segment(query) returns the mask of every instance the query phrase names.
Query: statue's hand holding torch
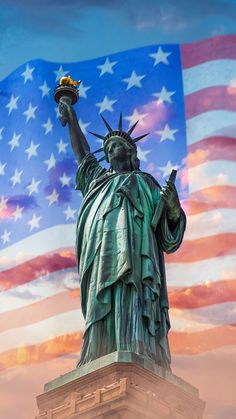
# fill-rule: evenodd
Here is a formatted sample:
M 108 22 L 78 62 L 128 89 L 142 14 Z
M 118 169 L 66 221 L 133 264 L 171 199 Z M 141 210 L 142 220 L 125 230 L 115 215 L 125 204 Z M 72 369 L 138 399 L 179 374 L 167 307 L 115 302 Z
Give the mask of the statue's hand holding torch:
M 59 111 L 61 115 L 60 119 L 63 127 L 69 122 L 73 120 L 74 115 L 74 111 L 72 105 L 78 101 L 79 97 L 79 92 L 76 86 L 80 84 L 80 81 L 76 82 L 69 76 L 61 78 L 59 84 L 56 88 L 54 92 L 54 97 L 55 101 L 59 104 Z
M 73 109 L 71 105 L 71 101 L 69 97 L 64 96 L 60 98 L 59 102 L 59 106 L 60 118 L 62 126 L 64 126 L 70 121 L 68 120 L 72 121 L 73 117 Z

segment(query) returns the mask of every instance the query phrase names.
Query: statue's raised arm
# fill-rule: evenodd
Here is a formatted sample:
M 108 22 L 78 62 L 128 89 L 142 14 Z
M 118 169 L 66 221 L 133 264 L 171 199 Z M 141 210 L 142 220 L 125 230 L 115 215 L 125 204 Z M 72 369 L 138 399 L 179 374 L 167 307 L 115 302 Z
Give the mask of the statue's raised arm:
M 59 110 L 61 115 L 61 119 L 62 125 L 68 124 L 71 143 L 74 153 L 79 164 L 80 164 L 82 160 L 86 154 L 90 153 L 90 147 L 79 125 L 76 113 L 71 104 L 67 101 L 65 97 L 62 97 L 59 102 Z

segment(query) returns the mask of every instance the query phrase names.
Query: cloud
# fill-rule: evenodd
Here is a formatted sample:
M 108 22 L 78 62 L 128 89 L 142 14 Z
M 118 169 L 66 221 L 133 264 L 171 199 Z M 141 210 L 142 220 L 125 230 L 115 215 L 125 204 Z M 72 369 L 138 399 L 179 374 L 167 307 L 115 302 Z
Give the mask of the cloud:
M 14 211 L 17 205 L 22 206 L 23 206 L 25 210 L 28 209 L 37 208 L 38 206 L 35 197 L 31 196 L 24 194 L 26 195 L 17 195 L 9 197 L 8 204 L 9 207 L 13 209 Z
M 226 0 L 207 0 L 205 1 L 201 0 L 197 2 L 191 2 L 188 0 L 167 0 L 161 0 L 158 2 L 155 0 L 150 0 L 140 3 L 138 7 L 136 0 L 129 0 L 126 8 L 129 16 L 130 22 L 139 29 L 142 30 L 148 28 L 155 28 L 157 24 L 160 29 L 166 32 L 172 32 L 179 31 L 191 26 L 194 23 L 200 22 L 201 24 L 207 17 L 226 17 L 230 19 L 236 19 L 236 7 L 235 3 Z
M 6 5 L 5 1 L 0 0 L 1 11 L 0 24 L 4 23 L 5 30 L 10 27 L 16 25 L 17 23 L 21 25 L 21 30 L 19 31 L 24 33 L 25 27 L 32 28 L 36 31 L 42 32 L 47 29 L 50 34 L 56 33 L 61 37 L 67 36 L 70 33 L 77 36 L 81 30 L 78 25 L 85 16 L 86 13 L 92 8 L 105 8 L 111 10 L 113 10 L 125 4 L 125 1 L 113 0 L 110 4 L 108 1 L 98 0 L 69 0 L 65 1 L 61 0 L 41 0 L 40 7 L 38 1 L 22 0 L 19 4 L 19 0 L 9 0 Z M 27 26 L 22 28 L 23 24 Z
M 74 178 L 74 174 L 77 169 L 77 165 L 75 162 L 74 158 L 64 158 L 63 160 L 57 163 L 55 169 L 50 171 L 49 178 L 49 184 L 45 188 L 45 195 L 49 195 L 52 191 L 55 188 L 59 194 L 59 203 L 62 204 L 70 201 L 72 192 L 75 188 L 75 184 L 73 180 L 70 181 L 70 187 L 63 187 L 60 179 L 63 175 L 63 173 L 67 173 L 67 175 L 71 175 L 72 178 Z
M 231 20 L 236 18 L 236 7 L 235 3 L 228 0 L 210 0 L 195 2 L 189 2 L 189 0 L 158 0 L 148 0 L 145 2 L 134 0 L 128 0 L 124 1 L 116 0 L 111 1 L 107 0 L 68 0 L 67 2 L 60 0 L 41 0 L 40 5 L 36 1 L 22 0 L 19 5 L 18 0 L 8 0 L 7 4 L 2 0 L 0 1 L 2 19 L 6 22 L 8 28 L 9 22 L 4 17 L 15 19 L 32 27 L 36 30 L 48 29 L 51 33 L 56 32 L 61 36 L 64 36 L 79 30 L 79 24 L 91 9 L 105 9 L 111 12 L 114 19 L 119 19 L 120 23 L 131 25 L 139 30 L 144 30 L 148 28 L 158 28 L 165 31 L 177 31 L 190 26 L 193 22 L 202 21 L 208 17 L 216 16 L 221 17 L 229 17 Z
M 24 208 L 25 211 L 30 209 L 37 208 L 38 206 L 36 199 L 32 196 L 24 195 L 13 195 L 15 196 L 10 196 L 7 201 L 7 208 L 0 211 L 0 219 L 4 219 L 11 218 L 13 217 L 13 213 L 16 209 L 17 205 Z

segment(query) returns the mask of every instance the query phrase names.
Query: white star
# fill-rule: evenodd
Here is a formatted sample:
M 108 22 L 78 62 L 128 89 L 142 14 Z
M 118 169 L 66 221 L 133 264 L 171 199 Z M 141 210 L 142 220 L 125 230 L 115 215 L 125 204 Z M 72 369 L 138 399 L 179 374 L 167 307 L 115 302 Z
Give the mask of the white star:
M 22 213 L 24 209 L 24 207 L 20 207 L 18 204 L 15 210 L 12 214 L 14 218 L 15 223 L 17 220 L 22 218 Z
M 45 128 L 45 135 L 46 135 L 50 132 L 52 132 L 53 127 L 53 123 L 52 125 L 50 118 L 48 118 L 47 122 L 41 125 Z
M 102 102 L 98 103 L 97 103 L 94 105 L 100 108 L 99 113 L 99 114 L 105 111 L 106 110 L 111 111 L 109 112 L 113 112 L 113 110 L 112 105 L 118 101 L 116 100 L 109 100 L 107 96 L 105 96 Z
M 48 206 L 50 206 L 54 203 L 58 202 L 58 199 L 59 195 L 56 190 L 55 188 L 54 188 L 51 194 L 47 196 L 46 197 L 46 198 L 49 202 Z
M 0 201 L 0 212 L 8 208 L 7 207 L 8 198 L 6 198 L 3 196 L 1 196 Z
M 8 115 L 10 115 L 13 109 L 17 109 L 18 108 L 17 103 L 18 100 L 20 96 L 14 97 L 14 95 L 11 95 L 11 99 L 10 100 L 6 106 L 7 109 L 8 107 Z
M 0 130 L 0 140 L 2 140 L 3 136 L 2 138 L 2 133 L 4 129 L 4 127 L 1 127 Z
M 167 53 L 162 50 L 162 47 L 159 47 L 156 53 L 150 54 L 148 55 L 153 58 L 154 58 L 154 66 L 162 62 L 163 63 L 167 65 L 170 63 L 168 61 L 167 58 L 170 54 L 171 56 L 171 52 L 167 52 Z
M 23 172 L 23 170 L 19 171 L 17 170 L 19 169 L 15 169 L 14 175 L 10 178 L 13 188 L 16 184 L 20 184 L 21 182 L 21 176 Z
M 32 74 L 35 68 L 32 67 L 31 69 L 27 63 L 25 71 L 20 75 L 24 77 L 24 84 L 29 80 L 33 80 L 33 78 Z
M 169 176 L 172 170 L 175 169 L 173 170 L 178 170 L 179 168 L 179 166 L 178 165 L 174 165 L 170 162 L 172 161 L 168 161 L 166 165 L 167 166 L 159 167 L 159 168 L 163 173 L 162 177 L 164 178 L 165 177 Z
M 137 146 L 137 155 L 140 160 L 146 162 L 148 161 L 146 156 L 152 151 L 150 150 L 144 150 L 139 146 Z
M 11 153 L 15 147 L 19 147 L 20 146 L 19 141 L 20 138 L 22 134 L 17 135 L 14 131 L 12 139 L 7 143 L 11 146 Z
M 85 98 L 87 98 L 87 94 L 86 92 L 92 87 L 90 86 L 84 86 L 82 81 L 79 86 L 79 96 Z
M 158 134 L 158 135 L 162 135 L 161 136 L 160 142 L 164 142 L 163 141 L 168 139 L 174 141 L 175 141 L 174 134 L 179 130 L 177 129 L 170 129 L 169 125 L 167 124 L 166 124 L 163 130 L 159 130 L 154 132 Z
M 106 73 L 113 74 L 114 72 L 112 67 L 116 64 L 117 64 L 117 61 L 110 62 L 109 57 L 107 57 L 105 61 L 102 65 L 98 65 L 97 68 L 101 70 L 100 76 L 98 77 L 100 77 Z
M 172 103 L 172 101 L 171 96 L 175 94 L 175 91 L 170 91 L 168 92 L 165 87 L 166 86 L 163 86 L 161 91 L 157 93 L 153 93 L 153 97 L 154 96 L 158 98 L 157 103 L 157 105 L 162 103 L 165 102 Z
M 25 188 L 29 189 L 29 196 L 33 193 L 35 192 L 36 194 L 38 191 L 38 186 L 41 182 L 41 180 L 38 181 L 37 182 L 33 176 L 31 183 Z
M 58 119 L 60 116 L 59 108 L 57 105 L 55 108 L 54 106 L 54 110 L 56 113 L 56 118 Z
M 39 222 L 42 217 L 40 216 L 36 217 L 36 216 L 34 213 L 33 216 L 31 220 L 26 223 L 30 226 L 30 231 L 32 231 L 32 229 L 37 228 L 39 228 Z
M 60 142 L 56 143 L 56 144 L 58 148 L 58 152 L 59 154 L 62 153 L 66 153 L 66 148 L 68 145 L 67 143 L 63 142 L 63 140 L 61 137 Z
M 68 205 L 67 209 L 64 211 L 63 212 L 66 216 L 66 220 L 73 219 L 75 219 L 75 216 L 76 210 L 70 209 L 72 208 Z
M 44 162 L 48 167 L 47 166 L 47 171 L 51 170 L 50 169 L 55 167 L 56 161 L 56 160 L 53 153 L 52 152 L 49 159 L 44 161 Z
M 26 122 L 28 122 L 31 118 L 34 119 L 35 119 L 35 112 L 37 108 L 37 106 L 33 107 L 31 103 L 32 102 L 29 102 L 28 109 L 22 113 L 26 116 Z
M 128 83 L 128 85 L 126 90 L 128 90 L 132 87 L 142 87 L 141 81 L 145 76 L 146 75 L 142 75 L 138 76 L 135 71 L 132 71 L 131 77 L 123 79 L 124 82 Z
M 79 122 L 78 120 L 81 129 L 84 134 L 86 134 L 86 130 L 87 128 L 90 124 L 90 122 L 86 123 L 81 120 L 83 119 L 79 119 Z
M 64 171 L 62 178 L 61 176 L 59 179 L 63 187 L 65 186 L 69 186 L 70 184 L 71 177 L 68 177 Z
M 59 69 L 52 72 L 54 72 L 56 76 L 55 82 L 56 81 L 57 81 L 61 79 L 61 77 L 62 77 L 69 73 L 69 71 L 65 70 L 64 71 L 62 65 L 60 65 Z
M 37 147 L 38 148 L 40 144 L 35 144 L 33 143 L 35 142 L 31 141 L 30 145 L 26 150 L 25 148 L 25 153 L 29 154 L 28 155 L 28 161 L 32 156 L 36 156 L 38 155 L 37 151 Z
M 6 230 L 5 228 L 3 235 L 2 233 L 1 239 L 3 240 L 3 244 L 8 243 L 6 242 L 10 242 L 10 236 L 11 232 Z
M 39 88 L 42 92 L 42 98 L 45 96 L 47 96 L 48 98 L 50 89 L 45 80 L 44 81 L 43 85 L 39 86 Z
M 139 113 L 137 109 L 135 108 L 132 115 L 123 118 L 129 121 L 129 127 L 138 121 L 141 126 L 144 125 L 143 119 L 149 114 L 145 113 Z
M 0 161 L 0 175 L 5 175 L 5 168 L 7 163 L 1 163 Z

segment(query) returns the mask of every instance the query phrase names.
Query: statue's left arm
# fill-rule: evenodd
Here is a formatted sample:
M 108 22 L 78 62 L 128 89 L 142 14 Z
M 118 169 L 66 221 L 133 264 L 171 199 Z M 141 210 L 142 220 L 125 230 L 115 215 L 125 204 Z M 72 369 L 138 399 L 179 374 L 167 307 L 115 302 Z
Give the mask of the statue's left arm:
M 160 192 L 161 198 L 165 204 L 164 210 L 159 224 L 157 227 L 157 233 L 159 245 L 161 249 L 167 253 L 171 253 L 176 251 L 179 247 L 183 239 L 184 232 L 186 227 L 186 217 L 184 212 L 181 207 L 176 188 L 173 182 L 169 181 L 166 181 L 166 185 L 162 188 Z

